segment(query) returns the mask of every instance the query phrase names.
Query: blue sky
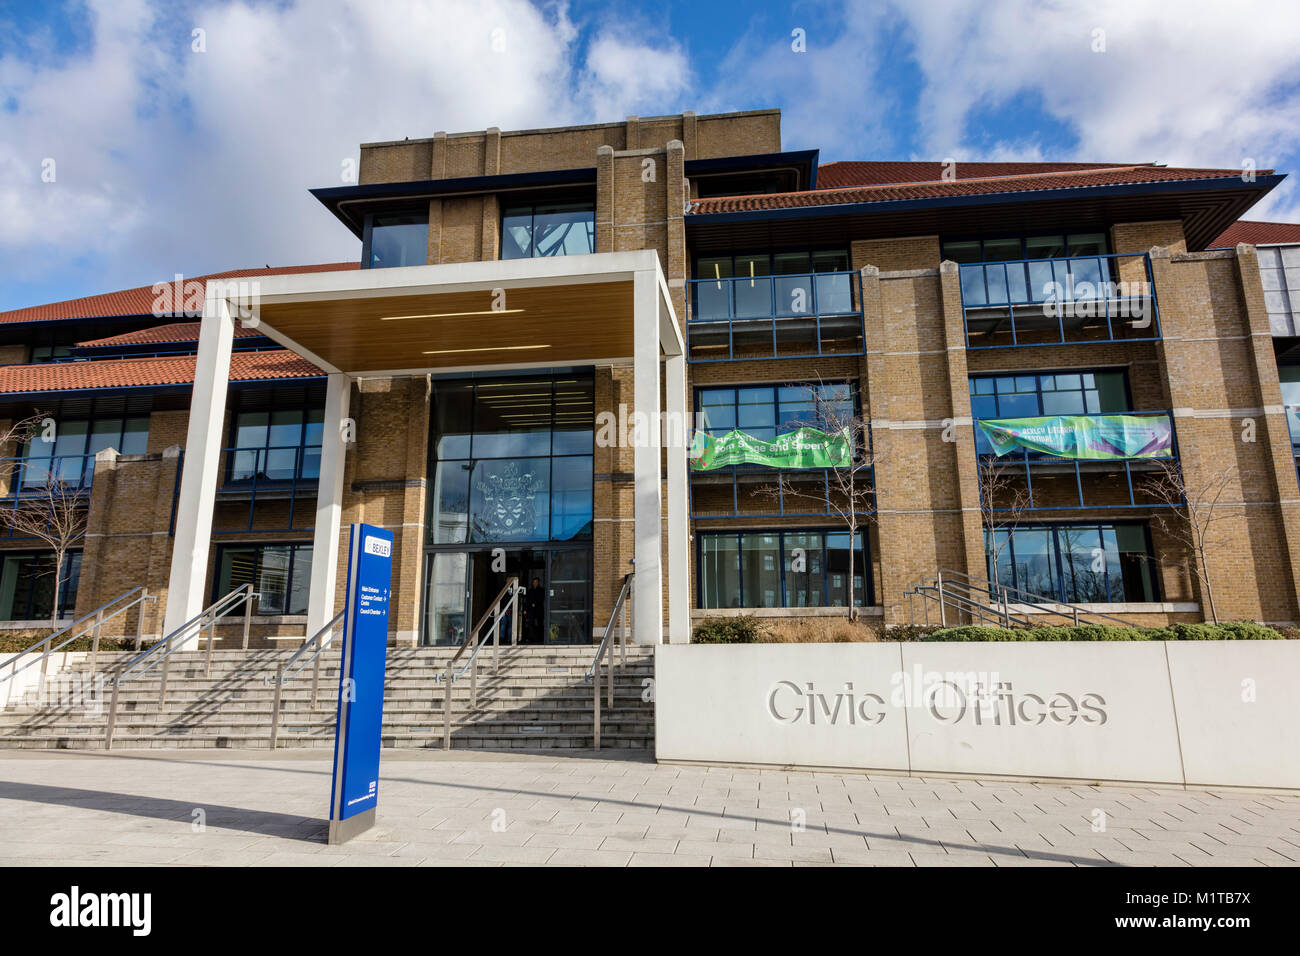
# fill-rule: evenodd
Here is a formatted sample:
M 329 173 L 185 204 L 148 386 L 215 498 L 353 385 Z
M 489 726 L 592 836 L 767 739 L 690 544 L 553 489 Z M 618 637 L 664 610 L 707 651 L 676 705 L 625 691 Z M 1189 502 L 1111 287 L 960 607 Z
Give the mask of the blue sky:
M 338 185 L 360 142 L 495 126 L 508 128 L 615 120 L 627 115 L 781 107 L 786 148 L 820 148 L 823 159 L 1071 159 L 1300 170 L 1300 3 L 1262 2 L 1243 8 L 1218 1 L 1105 0 L 1086 4 L 1038 0 L 821 0 L 788 4 L 529 2 L 525 0 L 213 0 L 152 3 L 147 0 L 0 0 L 0 310 L 234 267 L 295 264 L 356 258 L 360 244 L 307 194 L 309 187 Z M 1300 195 L 1289 181 L 1249 215 L 1300 221 Z

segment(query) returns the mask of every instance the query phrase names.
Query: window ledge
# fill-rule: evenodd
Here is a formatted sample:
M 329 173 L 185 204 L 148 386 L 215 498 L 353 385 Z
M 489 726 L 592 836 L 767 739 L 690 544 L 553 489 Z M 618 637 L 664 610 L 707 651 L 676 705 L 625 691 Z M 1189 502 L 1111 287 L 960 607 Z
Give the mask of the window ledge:
M 20 630 L 49 628 L 53 630 L 65 627 L 73 622 L 74 618 L 66 617 L 58 620 L 57 624 L 52 628 L 49 618 L 34 620 L 0 621 L 0 630 Z
M 692 619 L 702 619 L 712 617 L 726 617 L 749 616 L 768 618 L 825 617 L 847 617 L 848 607 L 835 607 L 751 608 L 692 609 L 691 613 Z M 883 607 L 879 605 L 857 607 L 859 615 L 870 617 L 883 617 Z
M 252 615 L 251 624 L 268 625 L 305 625 L 307 621 L 307 615 Z M 221 618 L 217 623 L 217 627 L 232 625 L 242 626 L 244 618 L 240 613 L 236 612 Z

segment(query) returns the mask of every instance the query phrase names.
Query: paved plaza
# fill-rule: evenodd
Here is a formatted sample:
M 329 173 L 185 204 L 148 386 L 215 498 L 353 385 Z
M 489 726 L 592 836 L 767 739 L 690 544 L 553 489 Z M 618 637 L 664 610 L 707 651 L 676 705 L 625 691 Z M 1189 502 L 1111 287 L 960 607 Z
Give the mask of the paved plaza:
M 924 866 L 1297 865 L 1300 861 L 1300 795 L 1053 784 L 660 765 L 641 755 L 386 751 L 382 755 L 378 826 L 346 846 L 324 844 L 330 783 L 330 752 L 174 751 L 105 754 L 10 752 L 0 756 L 0 865 L 145 865 L 496 866 L 505 865 L 720 866 L 881 865 Z

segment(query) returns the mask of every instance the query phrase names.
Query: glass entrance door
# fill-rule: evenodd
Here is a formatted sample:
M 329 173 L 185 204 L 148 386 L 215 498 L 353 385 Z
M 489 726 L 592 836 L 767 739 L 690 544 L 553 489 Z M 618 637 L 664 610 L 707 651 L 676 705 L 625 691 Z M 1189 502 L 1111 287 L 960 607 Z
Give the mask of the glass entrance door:
M 590 609 L 591 551 L 586 548 L 524 548 L 508 550 L 486 549 L 429 552 L 426 557 L 425 611 L 422 644 L 459 645 L 465 638 L 468 629 L 481 619 L 510 577 L 517 577 L 525 590 L 520 599 L 519 643 L 524 644 L 582 644 L 592 642 Z M 511 622 L 506 618 L 501 625 L 501 643 L 509 643 L 512 631 Z

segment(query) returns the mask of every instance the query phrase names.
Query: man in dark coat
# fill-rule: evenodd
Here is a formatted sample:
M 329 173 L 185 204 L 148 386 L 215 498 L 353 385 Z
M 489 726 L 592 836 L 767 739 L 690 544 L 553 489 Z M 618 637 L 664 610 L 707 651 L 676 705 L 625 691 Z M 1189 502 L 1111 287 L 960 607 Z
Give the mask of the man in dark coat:
M 523 642 L 530 644 L 542 644 L 544 640 L 545 595 L 539 578 L 534 577 L 524 597 L 524 631 Z

